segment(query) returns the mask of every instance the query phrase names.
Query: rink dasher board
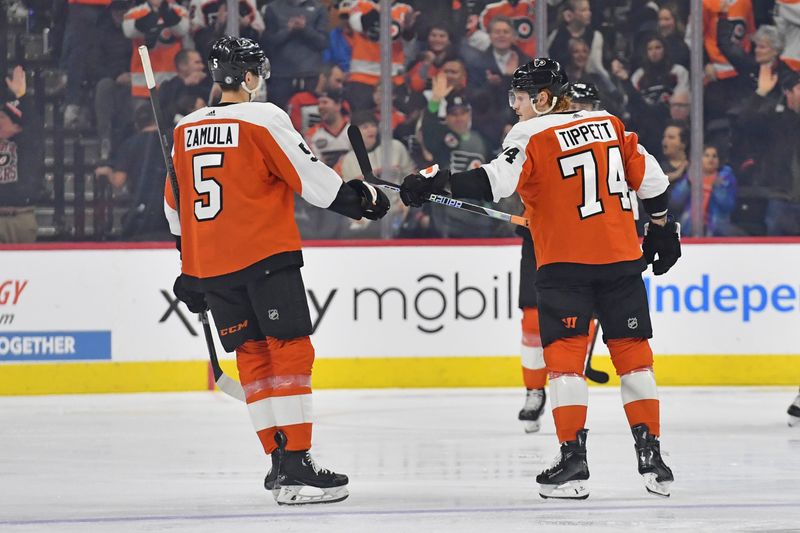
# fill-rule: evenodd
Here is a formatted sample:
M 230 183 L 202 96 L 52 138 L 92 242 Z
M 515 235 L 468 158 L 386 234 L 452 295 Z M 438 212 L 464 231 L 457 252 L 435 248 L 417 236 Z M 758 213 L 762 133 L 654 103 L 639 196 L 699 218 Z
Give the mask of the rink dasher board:
M 521 310 L 517 309 L 520 247 L 516 240 L 384 243 L 324 243 L 304 249 L 304 275 L 312 320 L 317 328 L 312 338 L 316 349 L 314 386 L 318 388 L 511 386 L 520 385 L 519 348 Z M 207 357 L 199 322 L 182 304 L 176 305 L 170 289 L 179 267 L 177 251 L 163 245 L 138 245 L 128 248 L 89 244 L 80 248 L 0 249 L 0 394 L 198 390 L 209 389 Z M 800 383 L 800 330 L 797 326 L 800 315 L 800 239 L 763 242 L 685 243 L 682 261 L 664 277 L 645 274 L 655 335 L 652 341 L 659 382 L 665 385 L 783 385 Z M 599 342 L 595 366 L 613 372 L 604 346 Z M 226 372 L 236 375 L 231 353 L 223 356 Z

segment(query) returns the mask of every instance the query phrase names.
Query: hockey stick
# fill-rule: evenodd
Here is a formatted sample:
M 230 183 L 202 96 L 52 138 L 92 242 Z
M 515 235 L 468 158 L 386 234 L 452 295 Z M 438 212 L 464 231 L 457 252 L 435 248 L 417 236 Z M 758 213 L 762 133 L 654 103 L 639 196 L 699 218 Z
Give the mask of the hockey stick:
M 144 69 L 144 73 L 154 116 L 169 180 L 171 190 L 175 201 L 176 211 L 180 213 L 178 182 L 170 152 L 171 148 L 169 139 L 166 134 L 166 130 L 163 125 L 155 80 L 150 61 L 148 50 L 146 46 L 140 46 L 138 49 Z M 200 312 L 200 317 L 209 354 L 210 361 L 217 386 L 226 394 L 241 401 L 245 401 L 245 396 L 242 386 L 236 381 L 225 375 L 219 364 L 207 313 L 207 311 Z
M 473 204 L 444 195 L 432 194 L 426 199 L 433 203 L 471 212 L 524 227 L 529 227 L 529 222 L 527 218 L 521 216 L 509 214 Z M 398 192 L 401 188 L 397 185 L 374 176 L 361 133 L 357 126 L 351 125 L 348 129 L 348 136 L 354 152 L 365 180 L 369 183 L 387 190 Z
M 592 318 L 595 324 L 595 328 L 589 347 L 585 370 L 585 376 L 592 381 L 603 385 L 609 381 L 609 376 L 606 372 L 597 370 L 591 367 L 591 362 L 594 349 L 599 333 L 599 322 L 596 318 Z

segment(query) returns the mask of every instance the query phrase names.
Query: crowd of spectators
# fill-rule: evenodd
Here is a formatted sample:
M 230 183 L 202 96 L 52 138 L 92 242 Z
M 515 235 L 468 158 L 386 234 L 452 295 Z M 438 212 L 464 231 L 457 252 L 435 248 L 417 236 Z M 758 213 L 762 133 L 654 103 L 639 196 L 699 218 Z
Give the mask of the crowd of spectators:
M 360 175 L 345 132 L 351 122 L 361 128 L 374 166 L 383 178 L 397 182 L 405 173 L 434 164 L 456 171 L 471 168 L 493 158 L 516 117 L 508 105 L 507 93 L 513 71 L 536 55 L 535 0 L 413 0 L 392 3 L 392 140 L 381 139 L 376 128 L 380 117 L 379 5 L 369 0 L 239 0 L 238 13 L 228 14 L 226 0 L 57 0 L 51 23 L 65 76 L 63 116 L 65 127 L 93 131 L 100 139 L 102 161 L 97 169 L 132 206 L 120 237 L 152 239 L 167 235 L 163 221 L 157 222 L 164 177 L 153 129 L 137 46 L 147 45 L 160 89 L 163 115 L 173 122 L 217 98 L 204 63 L 210 43 L 224 32 L 230 16 L 238 17 L 240 34 L 260 42 L 273 66 L 264 98 L 285 109 L 314 152 L 347 180 Z M 547 0 L 548 25 L 547 54 L 563 63 L 571 81 L 593 83 L 599 88 L 603 108 L 619 116 L 662 165 L 671 182 L 671 211 L 690 228 L 690 193 L 694 179 L 703 180 L 704 233 L 709 236 L 800 235 L 800 0 L 702 0 L 704 56 L 704 107 L 705 141 L 702 176 L 690 176 L 690 55 L 687 32 L 690 0 Z M 332 218 L 297 199 L 297 219 L 305 238 L 501 237 L 514 235 L 510 226 L 444 209 L 407 210 L 398 202 L 385 222 L 351 223 Z M 382 149 L 391 141 L 392 168 L 380 169 Z M 500 208 L 521 213 L 522 206 L 513 202 Z

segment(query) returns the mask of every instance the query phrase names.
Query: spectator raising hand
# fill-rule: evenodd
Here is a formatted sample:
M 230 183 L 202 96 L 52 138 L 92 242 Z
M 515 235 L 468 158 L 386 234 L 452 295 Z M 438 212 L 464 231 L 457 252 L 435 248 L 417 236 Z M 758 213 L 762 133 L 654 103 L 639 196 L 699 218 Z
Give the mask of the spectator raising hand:
M 18 99 L 25 95 L 26 91 L 26 74 L 21 66 L 17 65 L 13 70 L 11 76 L 6 78 L 6 85 L 11 92 Z
M 441 102 L 452 92 L 454 87 L 448 84 L 447 76 L 444 72 L 440 72 L 433 78 L 432 83 L 431 96 L 430 100 L 434 102 Z
M 778 75 L 769 64 L 762 64 L 759 69 L 756 93 L 760 96 L 765 96 L 771 92 L 775 88 L 778 81 Z
M 34 210 L 34 205 L 42 190 L 44 171 L 43 165 L 44 159 L 41 121 L 37 115 L 34 103 L 26 92 L 25 71 L 18 65 L 6 79 L 6 85 L 13 95 L 11 101 L 0 100 L 0 244 L 13 243 L 26 243 L 35 241 L 38 227 Z

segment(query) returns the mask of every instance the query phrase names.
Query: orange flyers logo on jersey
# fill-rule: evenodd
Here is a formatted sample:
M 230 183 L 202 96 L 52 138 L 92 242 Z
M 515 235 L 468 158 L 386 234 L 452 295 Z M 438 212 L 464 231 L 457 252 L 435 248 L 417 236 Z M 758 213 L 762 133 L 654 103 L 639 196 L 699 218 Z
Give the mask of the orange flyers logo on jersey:
M 349 81 L 375 85 L 379 82 L 381 54 L 379 43 L 371 39 L 365 34 L 369 29 L 362 26 L 362 16 L 377 9 L 376 4 L 370 1 L 361 1 L 351 10 L 349 22 L 354 31 L 351 44 L 352 48 L 352 55 Z M 410 6 L 401 2 L 397 2 L 392 5 L 391 13 L 392 23 L 392 70 L 393 80 L 396 85 L 403 83 L 403 73 L 405 58 L 403 47 L 403 41 L 400 37 L 401 30 L 405 23 L 406 17 L 411 16 L 412 10 Z
M 241 103 L 201 109 L 185 117 L 176 127 L 174 135 L 173 160 L 180 190 L 180 218 L 177 213 L 169 182 L 165 189 L 165 209 L 172 233 L 182 237 L 182 267 L 185 274 L 198 279 L 207 279 L 234 273 L 281 253 L 299 251 L 301 247 L 299 234 L 294 218 L 294 193 L 318 207 L 329 207 L 343 181 L 313 155 L 284 112 L 270 103 Z
M 752 4 L 752 0 L 703 0 L 703 25 L 704 47 L 718 78 L 722 79 L 731 78 L 737 76 L 737 72 L 720 50 L 717 41 L 717 25 L 720 14 L 725 6 L 728 19 L 736 24 L 734 35 L 740 40 L 745 51 L 750 51 L 749 37 L 755 30 L 755 24 Z
M 522 52 L 531 57 L 536 57 L 536 41 L 534 32 L 535 16 L 535 0 L 519 0 L 515 5 L 507 0 L 502 0 L 487 5 L 482 12 L 480 16 L 480 22 L 483 29 L 488 31 L 489 22 L 494 18 L 498 16 L 504 16 L 510 18 L 514 26 L 518 41 L 516 43 Z
M 176 2 L 168 2 L 170 8 L 175 15 L 179 17 L 180 22 L 162 31 L 154 46 L 149 49 L 150 60 L 157 85 L 175 76 L 174 58 L 182 48 L 181 39 L 188 31 L 189 23 L 187 10 Z M 132 8 L 125 13 L 122 25 L 123 33 L 133 41 L 133 52 L 131 56 L 131 80 L 133 96 L 146 98 L 149 94 L 146 85 L 143 66 L 136 48 L 145 43 L 145 36 L 136 25 L 137 21 L 152 13 L 151 7 L 146 2 Z
M 513 127 L 503 143 L 503 150 L 497 158 L 483 167 L 487 173 L 496 201 L 518 190 L 530 220 L 538 266 L 556 263 L 569 263 L 597 265 L 637 260 L 642 255 L 634 225 L 633 207 L 629 189 L 635 190 L 640 198 L 652 198 L 666 191 L 668 181 L 655 159 L 639 146 L 637 135 L 626 131 L 618 118 L 603 111 L 593 112 L 582 111 L 573 113 L 556 113 L 520 122 Z

